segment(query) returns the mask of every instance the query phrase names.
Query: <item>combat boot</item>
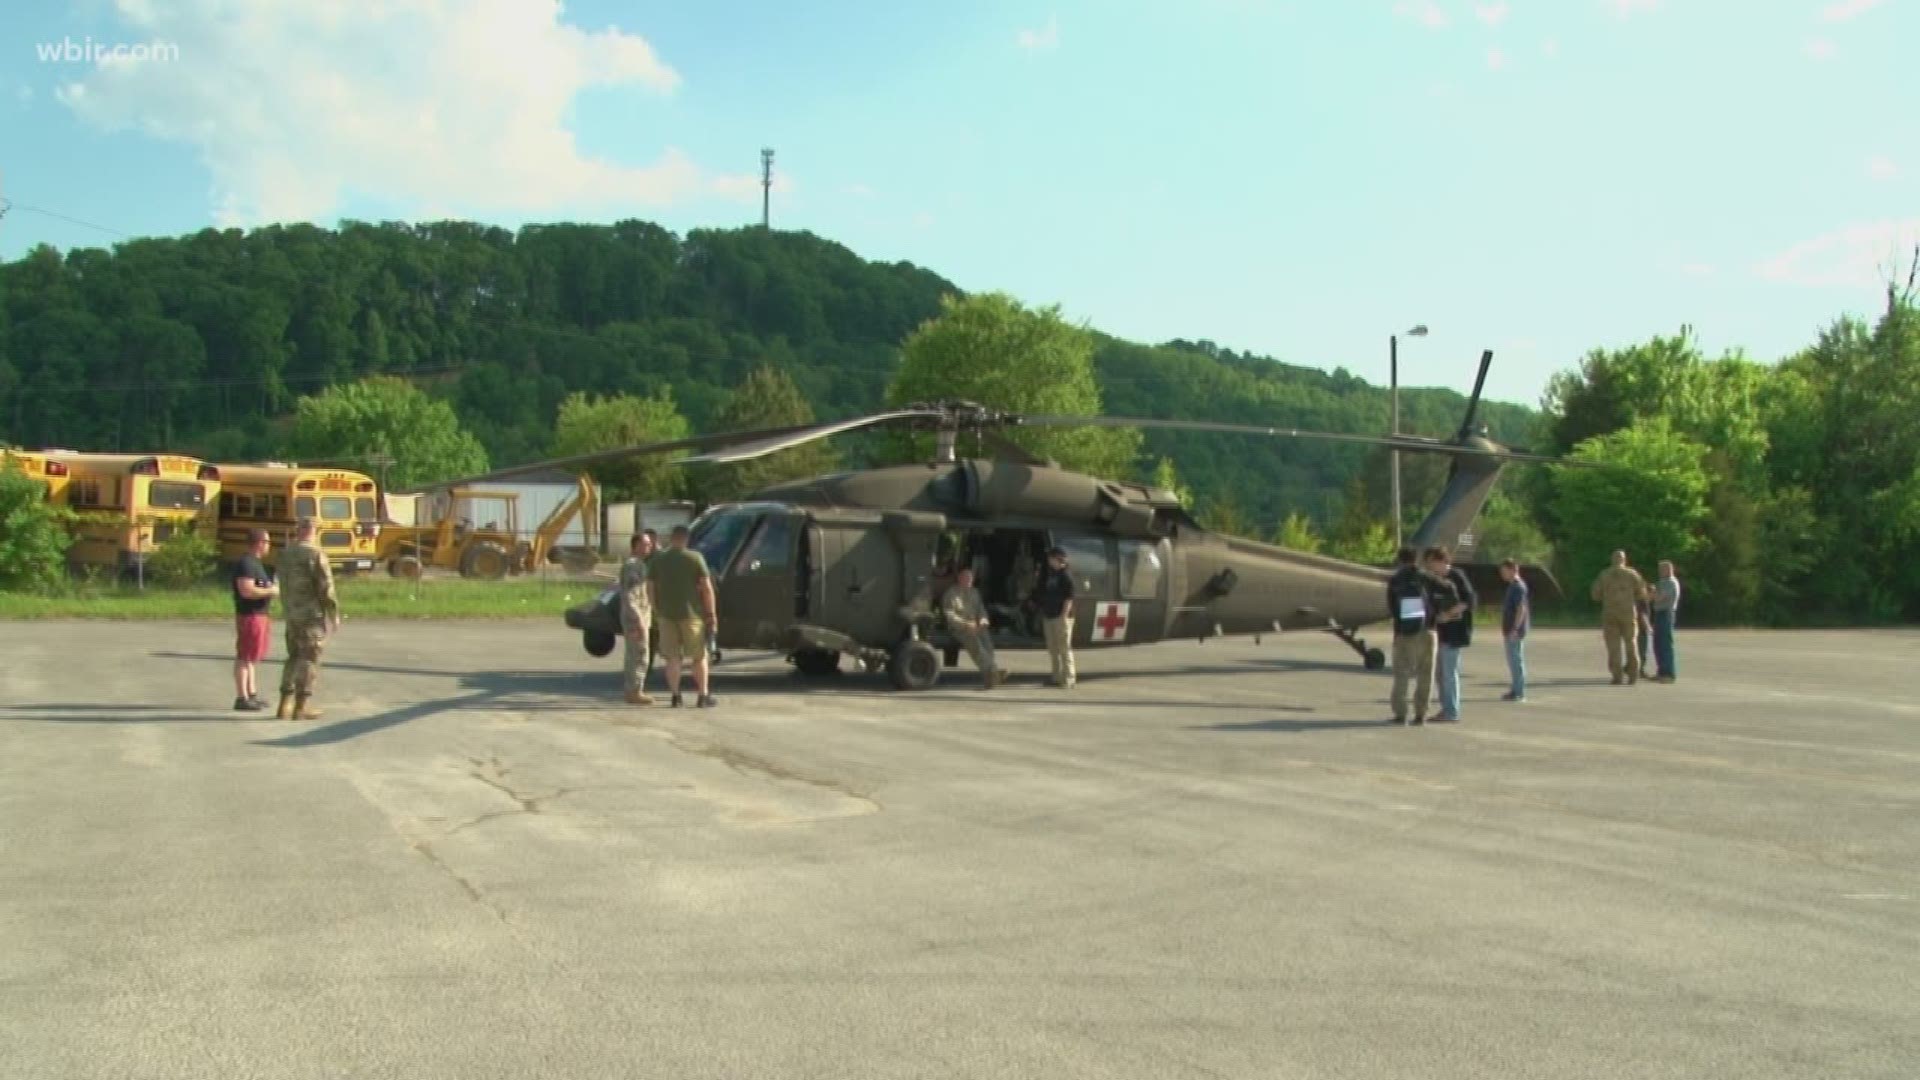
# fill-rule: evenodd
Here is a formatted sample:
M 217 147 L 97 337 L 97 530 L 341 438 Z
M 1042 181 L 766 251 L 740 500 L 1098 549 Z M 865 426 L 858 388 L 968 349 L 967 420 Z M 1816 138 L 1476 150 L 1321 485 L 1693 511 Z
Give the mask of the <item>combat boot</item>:
M 294 694 L 282 692 L 275 714 L 276 719 L 285 720 L 292 718 Z
M 297 695 L 296 706 L 294 714 L 294 719 L 305 720 L 313 720 L 318 719 L 323 715 L 322 711 L 309 706 L 309 699 L 307 695 Z

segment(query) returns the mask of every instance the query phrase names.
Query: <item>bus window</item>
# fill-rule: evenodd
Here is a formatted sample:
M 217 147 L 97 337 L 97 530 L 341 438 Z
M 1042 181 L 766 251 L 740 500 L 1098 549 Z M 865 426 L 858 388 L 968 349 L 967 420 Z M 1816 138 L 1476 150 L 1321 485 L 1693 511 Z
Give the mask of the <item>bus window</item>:
M 310 496 L 301 496 L 295 500 L 295 515 L 301 519 L 311 519 L 315 517 L 315 500 Z
M 371 497 L 362 496 L 355 500 L 355 519 L 364 522 L 379 521 L 375 500 Z
M 147 504 L 154 509 L 196 509 L 204 506 L 205 488 L 197 483 L 155 480 L 149 484 Z
M 344 496 L 327 496 L 320 499 L 320 518 L 329 521 L 339 521 L 352 520 L 351 500 Z

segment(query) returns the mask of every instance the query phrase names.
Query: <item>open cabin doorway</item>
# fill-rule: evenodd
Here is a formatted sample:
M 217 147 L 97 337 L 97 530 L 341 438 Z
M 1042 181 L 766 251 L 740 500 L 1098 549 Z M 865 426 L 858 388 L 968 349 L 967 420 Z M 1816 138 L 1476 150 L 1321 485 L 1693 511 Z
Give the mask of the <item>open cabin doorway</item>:
M 1001 527 L 950 530 L 942 535 L 936 553 L 937 602 L 962 567 L 972 567 L 975 583 L 987 610 L 997 644 L 1044 643 L 1044 632 L 1039 613 L 1027 605 L 1053 542 L 1047 530 L 1040 528 Z

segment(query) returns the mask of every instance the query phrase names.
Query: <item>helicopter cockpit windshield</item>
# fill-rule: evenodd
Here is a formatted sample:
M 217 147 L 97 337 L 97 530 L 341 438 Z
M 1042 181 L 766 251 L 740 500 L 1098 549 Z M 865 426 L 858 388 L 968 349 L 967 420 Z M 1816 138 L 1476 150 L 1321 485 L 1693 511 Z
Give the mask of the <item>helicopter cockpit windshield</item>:
M 739 504 L 716 508 L 701 516 L 690 528 L 689 547 L 702 555 L 711 573 L 718 577 L 725 576 L 732 561 L 760 518 L 774 507 L 766 504 Z

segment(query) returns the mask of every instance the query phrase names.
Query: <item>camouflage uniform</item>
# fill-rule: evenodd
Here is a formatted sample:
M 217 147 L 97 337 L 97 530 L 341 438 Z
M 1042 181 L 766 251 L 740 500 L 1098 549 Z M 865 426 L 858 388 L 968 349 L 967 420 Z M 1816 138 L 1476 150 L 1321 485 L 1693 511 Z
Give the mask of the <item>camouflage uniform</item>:
M 1641 673 L 1637 642 L 1638 628 L 1637 603 L 1648 596 L 1648 588 L 1642 576 L 1629 566 L 1615 565 L 1599 573 L 1591 589 L 1592 598 L 1601 603 L 1601 620 L 1610 673 L 1614 683 L 1621 683 L 1624 672 L 1625 682 L 1635 683 Z
M 293 542 L 282 551 L 277 566 L 280 587 L 288 658 L 283 670 L 278 718 L 315 719 L 321 714 L 307 705 L 316 688 L 329 623 L 338 621 L 339 611 L 334 581 L 326 555 L 310 540 Z
M 990 688 L 1004 681 L 1006 672 L 997 668 L 993 643 L 989 633 L 980 628 L 979 621 L 986 618 L 985 607 L 977 588 L 955 584 L 949 588 L 943 598 L 941 608 L 948 628 L 961 643 L 982 673 L 984 688 Z
M 645 692 L 645 682 L 651 667 L 650 634 L 653 612 L 647 589 L 647 560 L 633 555 L 621 567 L 618 582 L 618 603 L 625 646 L 624 663 L 624 682 L 627 701 L 637 704 L 650 704 L 652 699 Z

